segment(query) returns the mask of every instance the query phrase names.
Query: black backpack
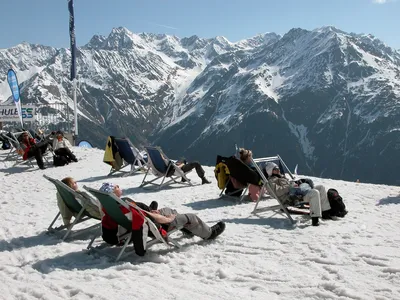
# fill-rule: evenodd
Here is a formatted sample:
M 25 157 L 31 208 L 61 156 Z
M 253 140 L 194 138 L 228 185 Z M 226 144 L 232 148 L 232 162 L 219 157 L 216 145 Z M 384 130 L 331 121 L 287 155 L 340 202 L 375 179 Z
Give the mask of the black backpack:
M 329 189 L 327 193 L 327 196 L 331 207 L 331 211 L 330 215 L 333 216 L 341 217 L 342 218 L 348 213 L 345 205 L 342 198 L 336 189 Z
M 68 162 L 68 161 L 66 157 L 61 155 L 54 155 L 53 158 L 53 162 L 54 166 L 63 166 L 69 163 Z

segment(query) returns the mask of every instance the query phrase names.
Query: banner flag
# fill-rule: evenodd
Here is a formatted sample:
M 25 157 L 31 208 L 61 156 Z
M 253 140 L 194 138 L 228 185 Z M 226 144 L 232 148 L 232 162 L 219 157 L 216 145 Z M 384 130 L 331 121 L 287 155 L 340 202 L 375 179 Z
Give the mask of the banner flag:
M 74 13 L 73 0 L 68 0 L 69 20 L 69 25 L 70 41 L 71 61 L 70 78 L 72 82 L 76 77 L 76 43 L 75 30 L 74 17 Z
M 8 84 L 9 84 L 12 94 L 14 102 L 16 106 L 21 124 L 22 128 L 23 126 L 22 111 L 21 106 L 20 95 L 20 91 L 16 74 L 14 70 L 13 69 L 9 69 L 7 75 Z

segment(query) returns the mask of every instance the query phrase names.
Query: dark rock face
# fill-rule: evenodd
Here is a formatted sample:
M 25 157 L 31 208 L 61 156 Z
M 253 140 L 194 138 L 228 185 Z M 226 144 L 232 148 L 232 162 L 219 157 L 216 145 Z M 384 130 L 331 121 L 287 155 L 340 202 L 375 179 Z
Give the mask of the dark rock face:
M 400 184 L 400 178 L 397 174 L 400 167 L 400 53 L 370 35 L 349 34 L 332 27 L 325 27 L 311 31 L 300 29 L 292 29 L 282 37 L 272 33 L 265 34 L 232 44 L 224 38 L 202 39 L 196 36 L 181 39 L 165 35 L 145 34 L 135 35 L 123 27 L 113 29 L 108 37 L 94 36 L 87 45 L 79 49 L 77 60 L 79 81 L 77 94 L 79 113 L 80 137 L 90 140 L 94 145 L 103 148 L 107 135 L 128 136 L 137 146 L 152 143 L 161 146 L 168 156 L 175 158 L 184 156 L 189 160 L 197 160 L 213 166 L 217 154 L 230 155 L 234 153 L 236 144 L 253 150 L 255 158 L 280 154 L 291 169 L 298 163 L 299 173 L 355 181 L 394 184 Z M 21 83 L 23 103 L 49 103 L 66 102 L 73 109 L 72 84 L 68 79 L 70 54 L 68 50 L 37 45 L 21 44 L 13 48 L 0 50 L 0 92 L 0 101 L 10 101 L 5 75 L 8 68 L 13 64 Z

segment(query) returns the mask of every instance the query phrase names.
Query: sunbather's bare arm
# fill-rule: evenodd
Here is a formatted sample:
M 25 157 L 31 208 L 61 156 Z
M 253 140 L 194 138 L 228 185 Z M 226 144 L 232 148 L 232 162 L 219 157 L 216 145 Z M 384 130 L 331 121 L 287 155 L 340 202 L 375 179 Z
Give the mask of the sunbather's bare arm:
M 158 213 L 147 212 L 146 214 L 153 218 L 155 222 L 159 223 L 160 224 L 168 224 L 172 222 L 175 219 L 176 215 L 174 215 L 164 216 Z

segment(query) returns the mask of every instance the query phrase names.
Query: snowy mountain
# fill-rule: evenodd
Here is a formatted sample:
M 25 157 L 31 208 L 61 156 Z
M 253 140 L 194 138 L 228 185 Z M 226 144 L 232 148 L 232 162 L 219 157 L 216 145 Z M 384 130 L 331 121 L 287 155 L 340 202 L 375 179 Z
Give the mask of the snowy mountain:
M 371 35 L 348 34 L 333 27 L 324 27 L 312 31 L 293 29 L 283 36 L 268 33 L 233 43 L 222 37 L 204 39 L 194 36 L 187 38 L 143 33 L 135 34 L 124 28 L 116 28 L 107 36 L 95 36 L 84 46 L 79 48 L 77 61 L 79 84 L 78 96 L 80 136 L 87 138 L 100 147 L 104 147 L 105 135 L 129 136 L 135 144 L 154 143 L 160 145 L 169 156 L 183 156 L 210 164 L 214 163 L 216 154 L 231 155 L 235 144 L 251 148 L 257 157 L 280 154 L 292 169 L 298 163 L 301 170 L 314 175 L 382 183 L 400 183 L 395 175 L 400 167 L 400 160 L 394 160 L 400 150 L 400 54 Z M 51 103 L 66 101 L 72 109 L 72 86 L 68 78 L 70 58 L 69 50 L 26 44 L 22 44 L 12 48 L 0 50 L 0 101 L 10 101 L 10 95 L 5 75 L 10 65 L 14 65 L 22 85 L 22 102 Z
M 102 300 L 117 299 L 191 299 L 195 300 L 268 299 L 311 299 L 316 300 L 335 299 L 374 299 L 389 300 L 400 299 L 400 261 L 398 229 L 400 225 L 400 187 L 313 178 L 314 183 L 336 188 L 340 192 L 349 211 L 346 217 L 337 221 L 322 221 L 319 227 L 310 226 L 309 216 L 293 215 L 296 223 L 293 227 L 285 217 L 269 212 L 251 216 L 255 203 L 235 204 L 231 201 L 217 198 L 220 191 L 213 176 L 213 166 L 205 168 L 206 175 L 213 183 L 204 187 L 194 171 L 188 174 L 196 186 L 179 188 L 176 184 L 156 192 L 139 188 L 143 174 L 126 177 L 107 177 L 109 166 L 101 162 L 105 152 L 97 149 L 74 148 L 79 162 L 63 167 L 29 170 L 22 166 L 10 169 L 12 162 L 3 162 L 6 151 L 0 151 L 0 166 L 2 186 L 7 187 L 7 192 L 2 194 L 0 221 L 0 296 L 1 300 L 30 299 L 95 299 Z M 62 242 L 59 235 L 46 234 L 46 230 L 58 211 L 55 186 L 42 177 L 43 173 L 58 180 L 70 175 L 77 181 L 80 189 L 85 185 L 98 189 L 104 181 L 110 181 L 120 186 L 125 196 L 147 204 L 157 200 L 160 207 L 172 207 L 183 213 L 195 213 L 210 226 L 221 220 L 226 222 L 226 231 L 214 241 L 204 241 L 197 237 L 183 239 L 178 232 L 176 237 L 182 248 L 178 249 L 160 244 L 150 247 L 144 257 L 138 257 L 133 252 L 125 259 L 116 263 L 104 256 L 88 255 L 85 250 L 94 231 Z M 74 231 L 96 223 L 90 221 L 74 226 Z M 273 199 L 260 202 L 261 207 L 277 204 Z M 101 238 L 96 238 L 95 245 L 101 245 Z M 54 226 L 62 224 L 60 218 Z

